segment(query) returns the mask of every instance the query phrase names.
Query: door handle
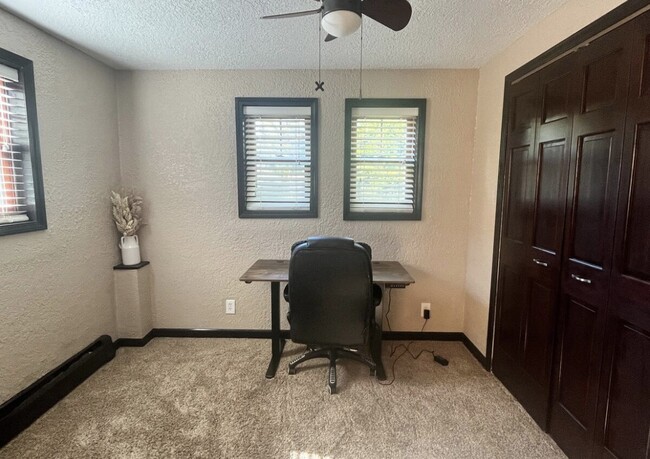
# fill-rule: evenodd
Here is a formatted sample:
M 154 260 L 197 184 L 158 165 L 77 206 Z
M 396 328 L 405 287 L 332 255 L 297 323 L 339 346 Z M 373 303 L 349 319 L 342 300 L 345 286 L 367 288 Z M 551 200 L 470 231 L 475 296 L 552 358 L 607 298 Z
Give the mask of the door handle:
M 593 283 L 592 282 L 592 280 L 585 278 L 579 276 L 574 274 L 571 274 L 571 277 L 576 280 L 582 283 L 589 284 Z
M 545 267 L 548 267 L 548 263 L 535 258 L 533 258 L 533 262 L 538 265 Z

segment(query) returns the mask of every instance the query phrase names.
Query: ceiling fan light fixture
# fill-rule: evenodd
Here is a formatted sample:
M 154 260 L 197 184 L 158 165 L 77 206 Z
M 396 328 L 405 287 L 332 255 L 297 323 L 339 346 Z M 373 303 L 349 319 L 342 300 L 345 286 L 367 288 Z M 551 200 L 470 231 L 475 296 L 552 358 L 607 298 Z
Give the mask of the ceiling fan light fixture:
M 339 10 L 330 11 L 323 15 L 321 22 L 323 29 L 329 34 L 338 38 L 346 36 L 351 34 L 358 30 L 361 24 L 361 16 L 357 12 L 341 9 Z

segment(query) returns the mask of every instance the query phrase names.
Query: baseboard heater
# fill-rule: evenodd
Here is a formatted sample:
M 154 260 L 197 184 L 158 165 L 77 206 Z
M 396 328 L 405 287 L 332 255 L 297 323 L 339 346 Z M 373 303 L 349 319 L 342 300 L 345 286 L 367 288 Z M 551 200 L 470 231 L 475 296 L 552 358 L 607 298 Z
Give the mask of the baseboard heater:
M 0 406 L 0 447 L 5 445 L 96 371 L 115 356 L 115 347 L 110 336 L 104 334 L 94 342 Z

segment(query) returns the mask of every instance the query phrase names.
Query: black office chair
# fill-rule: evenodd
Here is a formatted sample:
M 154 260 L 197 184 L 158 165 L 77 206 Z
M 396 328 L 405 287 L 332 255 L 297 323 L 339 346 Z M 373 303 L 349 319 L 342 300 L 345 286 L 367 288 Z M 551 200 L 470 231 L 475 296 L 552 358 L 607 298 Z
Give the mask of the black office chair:
M 365 247 L 347 238 L 314 237 L 294 244 L 289 267 L 289 287 L 286 292 L 290 306 L 290 336 L 292 341 L 308 345 L 304 354 L 289 363 L 289 374 L 295 374 L 297 365 L 315 358 L 329 358 L 328 386 L 331 394 L 336 393 L 336 359 L 349 358 L 365 364 L 370 368 L 371 375 L 375 374 L 376 366 L 372 359 L 357 349 L 367 344 L 374 325 L 374 312 L 372 270 L 370 254 Z

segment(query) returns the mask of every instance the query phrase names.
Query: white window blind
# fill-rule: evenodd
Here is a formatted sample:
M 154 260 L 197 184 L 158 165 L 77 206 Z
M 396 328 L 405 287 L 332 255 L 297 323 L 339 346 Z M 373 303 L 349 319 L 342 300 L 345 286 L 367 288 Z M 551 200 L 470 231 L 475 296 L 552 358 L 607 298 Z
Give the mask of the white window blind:
M 417 163 L 418 157 L 418 108 L 385 108 L 353 107 L 351 113 L 350 166 L 350 212 L 401 213 L 414 213 Z
M 246 193 L 246 209 L 252 211 L 310 211 L 312 163 L 311 138 L 311 107 L 295 107 L 245 106 L 244 111 L 244 130 Z
M 33 206 L 35 201 L 31 162 L 29 151 L 29 138 L 24 86 L 19 80 L 19 75 L 16 69 L 0 64 L 0 224 L 28 221 L 28 206 Z

